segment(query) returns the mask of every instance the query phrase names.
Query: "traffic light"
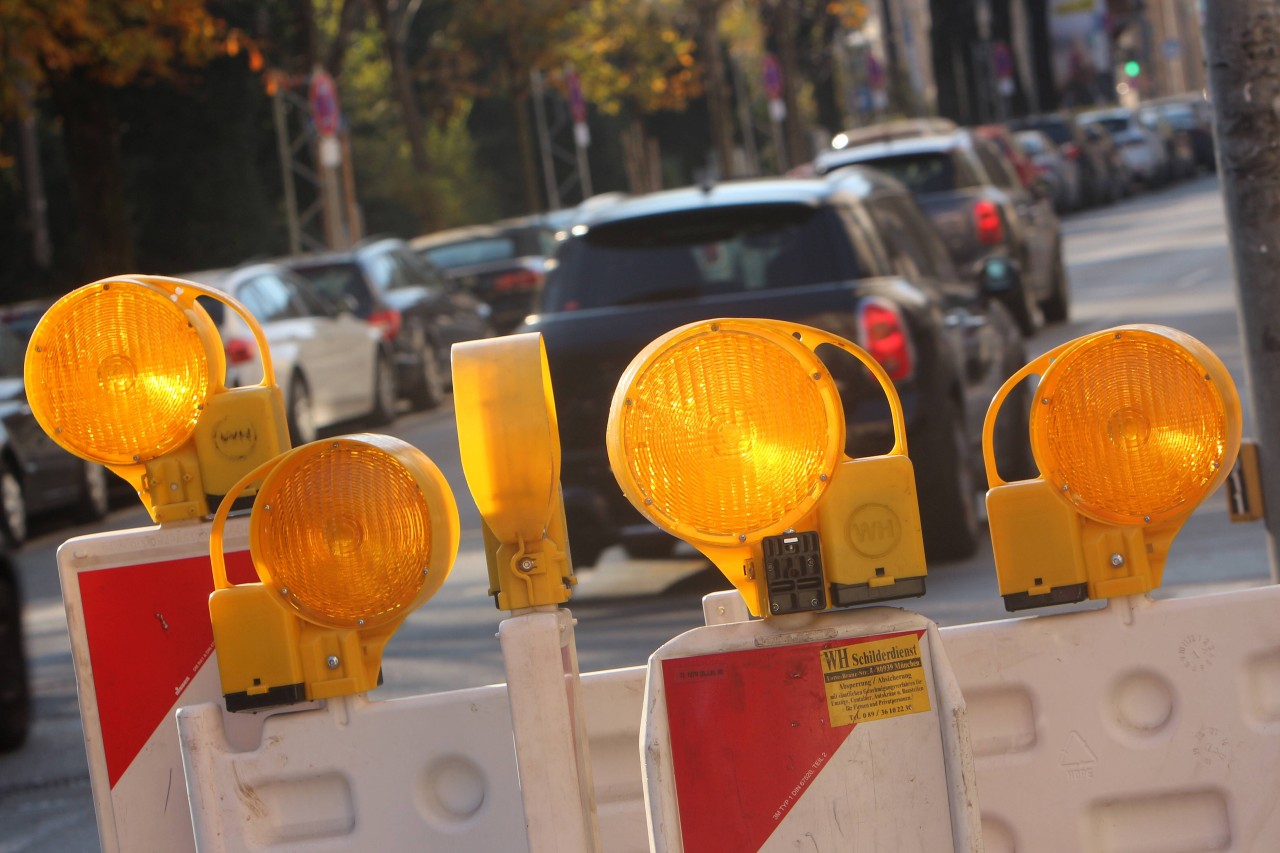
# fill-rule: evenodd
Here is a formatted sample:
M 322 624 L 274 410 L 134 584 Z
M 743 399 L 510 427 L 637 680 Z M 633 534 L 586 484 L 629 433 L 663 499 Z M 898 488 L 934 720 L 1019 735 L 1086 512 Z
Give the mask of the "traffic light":
M 1227 478 L 1241 441 L 1241 407 L 1234 384 L 1224 365 L 1203 343 L 1184 333 L 1162 326 L 1132 325 L 1092 333 L 1054 348 L 1015 373 L 996 394 L 984 422 L 983 449 L 989 484 L 987 507 L 1000 592 L 1009 611 L 1147 592 L 1159 586 L 1170 543 L 1195 508 Z M 997 472 L 993 445 L 996 414 L 1011 390 L 1026 378 L 1040 376 L 1031 411 L 1030 438 L 1039 477 L 1006 483 Z
M 1141 73 L 1141 64 L 1135 59 L 1129 59 L 1124 64 L 1124 71 L 1126 76 L 1130 78 L 1138 77 Z
M 912 464 L 907 456 L 901 405 L 885 370 L 860 347 L 819 329 L 773 320 L 721 319 L 690 324 L 663 335 L 638 354 L 621 377 L 611 404 L 606 443 L 612 470 L 628 500 L 657 526 L 689 542 L 705 554 L 742 594 L 750 611 L 758 616 L 822 610 L 923 594 L 926 570 Z M 893 417 L 894 445 L 887 455 L 855 459 L 845 456 L 845 422 L 841 401 L 830 371 L 814 350 L 826 344 L 851 354 L 875 376 L 887 396 Z
M 160 523 L 207 516 L 210 508 L 248 470 L 289 449 L 283 400 L 275 381 L 264 335 L 255 318 L 233 297 L 192 282 L 156 276 L 131 275 L 105 279 L 74 290 L 50 307 L 33 331 L 25 361 L 25 387 L 33 415 L 55 442 L 81 458 L 104 465 L 132 484 L 154 520 Z M 232 389 L 225 387 L 226 356 L 214 322 L 196 300 L 200 295 L 218 300 L 240 315 L 252 332 L 263 354 L 264 376 L 260 385 Z
M 228 711 L 240 711 L 366 692 L 380 683 L 382 652 L 388 640 L 410 612 L 436 593 L 450 572 L 459 544 L 459 522 L 455 500 L 440 470 L 424 453 L 400 439 L 362 433 L 317 441 L 288 452 L 251 471 L 229 491 L 214 516 L 210 546 L 215 589 L 208 601 L 223 691 Z M 232 504 L 245 489 L 260 483 L 249 520 L 249 550 L 260 582 L 232 585 L 226 576 L 222 532 Z
M 573 574 L 560 483 L 561 448 L 549 370 L 541 335 L 530 333 L 455 344 L 452 351 L 455 407 L 462 463 L 467 482 L 482 517 L 491 592 L 499 609 L 512 610 L 567 601 L 576 579 Z

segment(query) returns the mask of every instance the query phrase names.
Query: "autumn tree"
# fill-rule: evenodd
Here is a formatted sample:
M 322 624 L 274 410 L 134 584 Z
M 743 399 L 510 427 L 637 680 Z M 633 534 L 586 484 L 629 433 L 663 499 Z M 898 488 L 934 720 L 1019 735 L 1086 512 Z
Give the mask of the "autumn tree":
M 223 21 L 209 12 L 204 0 L 0 0 L 0 114 L 9 119 L 30 108 L 33 98 L 47 97 L 60 122 L 78 226 L 81 264 L 86 275 L 97 276 L 133 270 L 133 242 L 126 208 L 119 147 L 119 125 L 112 111 L 111 92 L 128 85 L 172 78 L 225 52 L 231 33 Z
M 685 34 L 693 24 L 679 0 L 589 0 L 566 19 L 571 36 L 565 47 L 567 58 L 579 72 L 583 95 L 600 113 L 623 116 L 631 121 L 624 135 L 628 181 L 632 192 L 659 189 L 656 147 L 645 131 L 644 116 L 660 111 L 684 111 L 692 99 L 703 94 L 703 76 L 695 59 L 696 41 Z

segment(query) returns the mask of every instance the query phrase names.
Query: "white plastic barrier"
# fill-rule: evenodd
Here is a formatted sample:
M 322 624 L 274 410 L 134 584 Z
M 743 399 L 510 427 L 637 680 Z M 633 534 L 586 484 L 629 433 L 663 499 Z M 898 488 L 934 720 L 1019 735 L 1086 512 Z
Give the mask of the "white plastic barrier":
M 944 628 L 939 632 L 968 706 L 986 850 L 992 853 L 1087 852 L 1280 851 L 1280 586 L 1157 602 L 1140 598 L 1115 600 L 1106 609 Z M 509 719 L 492 712 L 464 738 L 440 723 L 439 716 L 463 713 L 478 700 L 505 707 L 505 687 L 497 686 L 383 703 L 351 703 L 357 715 L 381 705 L 400 704 L 413 738 L 390 734 L 390 726 L 352 726 L 339 733 L 323 722 L 324 741 L 303 731 L 321 714 L 285 714 L 267 720 L 267 738 L 256 752 L 237 753 L 212 731 L 183 743 L 184 750 L 209 753 L 188 762 L 193 802 L 217 800 L 213 821 L 196 822 L 200 850 L 352 849 L 351 827 L 334 824 L 327 835 L 269 845 L 271 814 L 261 810 L 261 801 L 238 795 L 236 772 L 261 767 L 269 751 L 280 766 L 308 768 L 314 743 L 332 750 L 341 734 L 344 754 L 374 756 L 392 762 L 410 744 L 435 739 L 464 759 L 510 741 Z M 639 744 L 645 667 L 583 674 L 582 686 L 604 851 L 647 850 Z M 421 801 L 406 793 L 380 813 L 378 832 L 403 842 L 424 837 Z M 486 848 L 464 835 L 445 836 L 440 850 L 524 850 L 518 795 L 513 808 L 495 816 L 503 830 Z M 354 804 L 390 797 L 386 784 L 351 775 Z M 739 608 L 709 606 L 708 611 L 732 622 Z M 428 768 L 425 746 L 413 748 L 420 774 Z M 411 791 L 444 789 L 416 775 Z M 499 774 L 497 763 L 484 765 L 486 773 Z
M 529 850 L 512 738 L 512 722 L 505 684 L 376 702 L 357 697 L 329 701 L 327 708 L 277 714 L 264 721 L 259 746 L 241 751 L 227 740 L 223 723 L 230 718 L 218 703 L 179 709 L 178 721 L 197 846 L 200 851 L 291 850 L 400 850 L 412 840 L 413 849 L 449 851 L 518 851 Z M 647 850 L 637 740 L 643 685 L 643 668 L 596 672 L 583 677 L 584 715 L 596 725 L 590 730 L 603 849 L 625 853 Z

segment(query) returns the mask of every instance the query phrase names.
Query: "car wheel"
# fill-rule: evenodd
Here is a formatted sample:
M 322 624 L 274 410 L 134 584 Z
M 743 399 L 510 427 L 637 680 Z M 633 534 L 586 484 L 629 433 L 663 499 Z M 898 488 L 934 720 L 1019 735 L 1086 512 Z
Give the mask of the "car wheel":
M 1069 312 L 1069 285 L 1068 274 L 1059 248 L 1055 263 L 1050 297 L 1041 305 L 1045 322 L 1053 324 L 1065 322 L 1068 318 Z
M 4 532 L 13 546 L 21 545 L 26 540 L 28 533 L 28 518 L 24 490 L 22 484 L 14 472 L 11 465 L 7 462 L 0 465 L 0 520 L 3 524 Z
M 286 410 L 286 420 L 291 442 L 296 447 L 315 441 L 318 433 L 308 387 L 301 376 L 294 376 L 290 386 L 288 404 Z
M 372 423 L 379 426 L 391 423 L 395 419 L 397 396 L 396 379 L 393 371 L 387 359 L 383 354 L 379 353 L 375 361 L 375 371 L 373 379 L 373 388 L 374 394 L 373 407 L 369 416 Z
M 30 688 L 22 636 L 21 605 L 16 575 L 9 557 L 0 558 L 3 563 L 0 567 L 0 753 L 15 750 L 26 741 L 30 723 Z
M 1030 288 L 1029 283 L 1024 277 L 1020 277 L 1017 290 L 1012 293 L 1008 305 L 1013 314 L 1019 329 L 1024 337 L 1030 337 L 1044 325 L 1045 319 L 1038 302 L 1035 298 Z M 1029 269 L 1024 265 L 1023 269 Z
M 925 426 L 908 446 L 915 473 L 926 558 L 931 563 L 963 559 L 973 555 L 978 550 L 980 526 L 975 503 L 977 493 L 965 420 L 955 401 L 948 396 L 929 410 L 929 418 Z
M 96 521 L 104 517 L 110 509 L 110 496 L 107 470 L 100 465 L 85 461 L 80 498 L 76 510 L 77 520 L 84 522 Z
M 416 411 L 430 410 L 438 407 L 444 400 L 444 381 L 441 374 L 439 361 L 430 342 L 424 338 L 420 342 L 418 355 L 420 368 L 414 385 L 410 390 L 409 398 L 412 408 Z

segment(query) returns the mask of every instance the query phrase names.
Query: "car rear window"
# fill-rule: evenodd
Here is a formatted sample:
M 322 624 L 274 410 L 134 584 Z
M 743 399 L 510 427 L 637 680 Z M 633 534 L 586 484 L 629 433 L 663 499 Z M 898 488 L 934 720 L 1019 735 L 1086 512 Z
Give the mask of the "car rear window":
M 1019 123 L 1017 127 L 1042 131 L 1058 146 L 1073 140 L 1070 126 L 1063 120 L 1046 120 L 1044 121 L 1034 121 Z
M 1109 132 L 1113 134 L 1122 133 L 1130 129 L 1130 123 L 1128 119 L 1124 117 L 1107 117 L 1105 118 L 1091 118 L 1090 122 L 1101 126 Z
M 692 298 L 747 291 L 796 287 L 858 278 L 866 273 L 849 248 L 849 237 L 836 232 L 844 227 L 833 209 L 791 205 L 756 205 L 696 210 L 638 218 L 598 226 L 560 245 L 557 266 L 547 279 L 541 310 L 549 312 Z
M 927 152 L 870 158 L 859 160 L 859 164 L 876 168 L 889 174 L 900 181 L 914 193 L 948 192 L 968 184 L 959 180 L 954 159 L 948 152 Z
M 348 262 L 290 266 L 295 272 L 311 282 L 316 292 L 335 305 L 343 305 L 347 296 L 354 299 L 356 303 L 355 313 L 359 316 L 366 316 L 373 308 L 373 297 L 363 280 L 359 268 L 355 262 Z
M 423 251 L 427 258 L 438 266 L 448 269 L 514 258 L 518 256 L 516 242 L 512 237 L 497 237 L 469 240 L 435 246 Z

